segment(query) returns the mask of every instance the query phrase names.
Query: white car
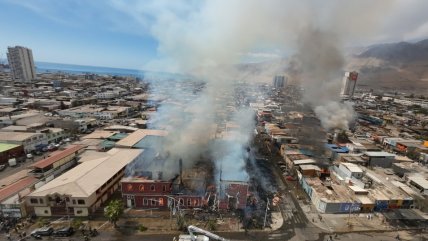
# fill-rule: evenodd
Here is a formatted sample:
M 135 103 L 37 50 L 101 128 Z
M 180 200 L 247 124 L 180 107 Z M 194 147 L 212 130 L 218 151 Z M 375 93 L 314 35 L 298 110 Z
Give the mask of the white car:
M 27 153 L 27 158 L 30 159 L 34 158 L 33 157 L 33 155 L 29 153 L 28 155 Z

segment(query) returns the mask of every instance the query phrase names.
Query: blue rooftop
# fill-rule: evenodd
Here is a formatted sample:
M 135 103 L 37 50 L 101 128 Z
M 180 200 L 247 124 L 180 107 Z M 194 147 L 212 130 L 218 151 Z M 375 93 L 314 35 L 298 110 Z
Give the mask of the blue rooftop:
M 348 153 L 349 151 L 350 150 L 346 147 L 339 146 L 335 144 L 326 144 L 327 149 L 328 149 L 334 152 L 339 153 Z

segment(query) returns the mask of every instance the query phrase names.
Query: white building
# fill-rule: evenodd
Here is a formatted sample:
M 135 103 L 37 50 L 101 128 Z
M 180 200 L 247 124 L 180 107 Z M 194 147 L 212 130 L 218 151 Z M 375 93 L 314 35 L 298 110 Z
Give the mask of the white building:
M 104 92 L 100 92 L 96 94 L 97 99 L 113 99 L 119 96 L 119 92 L 115 91 L 108 91 Z
M 22 145 L 26 153 L 35 150 L 37 145 L 43 144 L 47 144 L 48 143 L 46 135 L 43 133 L 39 133 L 17 132 L 0 132 L 0 142 L 13 144 Z
M 345 75 L 342 82 L 342 86 L 341 91 L 340 93 L 342 97 L 352 97 L 354 93 L 355 88 L 357 79 L 358 77 L 358 73 L 354 71 L 352 72 L 345 72 Z
M 28 206 L 34 209 L 34 213 L 38 216 L 53 216 L 64 215 L 87 216 L 96 211 L 119 187 L 119 182 L 123 176 L 127 165 L 133 161 L 140 161 L 142 157 L 142 150 L 134 149 L 120 149 L 114 148 L 107 152 L 86 152 L 82 154 L 81 160 L 86 159 L 82 163 L 65 173 L 27 195 L 25 199 Z
M 7 56 L 12 75 L 12 79 L 17 81 L 24 82 L 29 82 L 36 79 L 36 74 L 35 67 L 33 59 L 32 50 L 21 46 L 17 46 L 15 47 L 8 47 L 8 51 Z
M 361 179 L 363 175 L 363 171 L 358 165 L 351 163 L 340 163 L 339 168 L 337 169 L 339 169 L 338 173 L 344 178 L 352 178 Z
M 281 75 L 282 76 L 275 76 L 273 80 L 273 87 L 277 89 L 280 89 L 285 87 L 287 83 L 285 82 L 287 82 L 287 78 L 285 76 Z

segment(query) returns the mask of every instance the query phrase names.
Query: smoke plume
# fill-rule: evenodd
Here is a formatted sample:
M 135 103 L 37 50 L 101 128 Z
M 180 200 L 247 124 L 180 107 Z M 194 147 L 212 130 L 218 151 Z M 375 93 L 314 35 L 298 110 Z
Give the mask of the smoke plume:
M 247 53 L 264 50 L 285 53 L 293 49 L 297 50 L 296 57 L 301 75 L 301 83 L 304 90 L 304 101 L 312 106 L 325 128 L 347 128 L 349 121 L 354 117 L 351 106 L 339 102 L 340 81 L 343 74 L 344 59 L 342 52 L 343 46 L 370 34 L 391 1 L 383 0 L 374 2 L 369 0 L 353 1 L 301 1 L 281 0 L 263 1 L 259 0 L 171 1 L 137 1 L 132 8 L 118 0 L 111 3 L 119 9 L 129 13 L 142 23 L 158 41 L 158 59 L 149 63 L 145 68 L 155 70 L 189 73 L 196 79 L 205 83 L 203 89 L 192 95 L 181 87 L 169 86 L 168 98 L 159 109 L 154 127 L 165 127 L 170 130 L 166 146 L 172 160 L 183 158 L 185 167 L 190 167 L 198 160 L 208 155 L 216 160 L 217 168 L 226 167 L 239 178 L 244 177 L 242 151 L 254 126 L 251 120 L 253 116 L 238 109 L 233 111 L 239 114 L 238 124 L 246 123 L 245 127 L 229 132 L 238 141 L 233 145 L 217 145 L 212 143 L 212 137 L 220 134 L 222 126 L 233 121 L 234 117 L 228 115 L 228 107 L 232 106 L 235 84 L 251 76 L 240 73 L 236 65 L 240 63 Z M 152 92 L 165 94 L 165 87 L 154 87 Z M 172 161 L 171 169 L 177 164 Z M 175 99 L 180 102 L 185 104 L 176 104 Z M 274 73 L 268 73 L 273 77 Z

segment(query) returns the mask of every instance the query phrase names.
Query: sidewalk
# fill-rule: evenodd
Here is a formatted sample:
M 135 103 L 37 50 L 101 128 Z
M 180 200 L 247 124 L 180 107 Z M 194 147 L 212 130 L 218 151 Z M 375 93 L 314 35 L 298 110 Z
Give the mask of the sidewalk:
M 145 210 L 127 209 L 123 217 L 118 221 L 117 225 L 122 228 L 132 230 L 141 234 L 158 233 L 178 233 L 177 219 L 176 215 L 171 217 L 169 211 Z M 238 217 L 232 216 L 213 219 L 215 228 L 214 232 L 245 232 L 243 226 Z M 281 212 L 272 212 L 272 222 L 269 228 L 264 230 L 269 232 L 277 230 L 282 227 L 284 221 Z M 208 219 L 204 220 L 198 220 L 190 216 L 185 216 L 186 225 L 193 225 L 209 231 L 212 227 L 209 223 Z M 97 227 L 101 227 L 105 230 L 110 230 L 114 229 L 113 225 L 109 223 L 98 222 L 92 226 Z M 142 225 L 148 229 L 142 232 L 138 228 Z

